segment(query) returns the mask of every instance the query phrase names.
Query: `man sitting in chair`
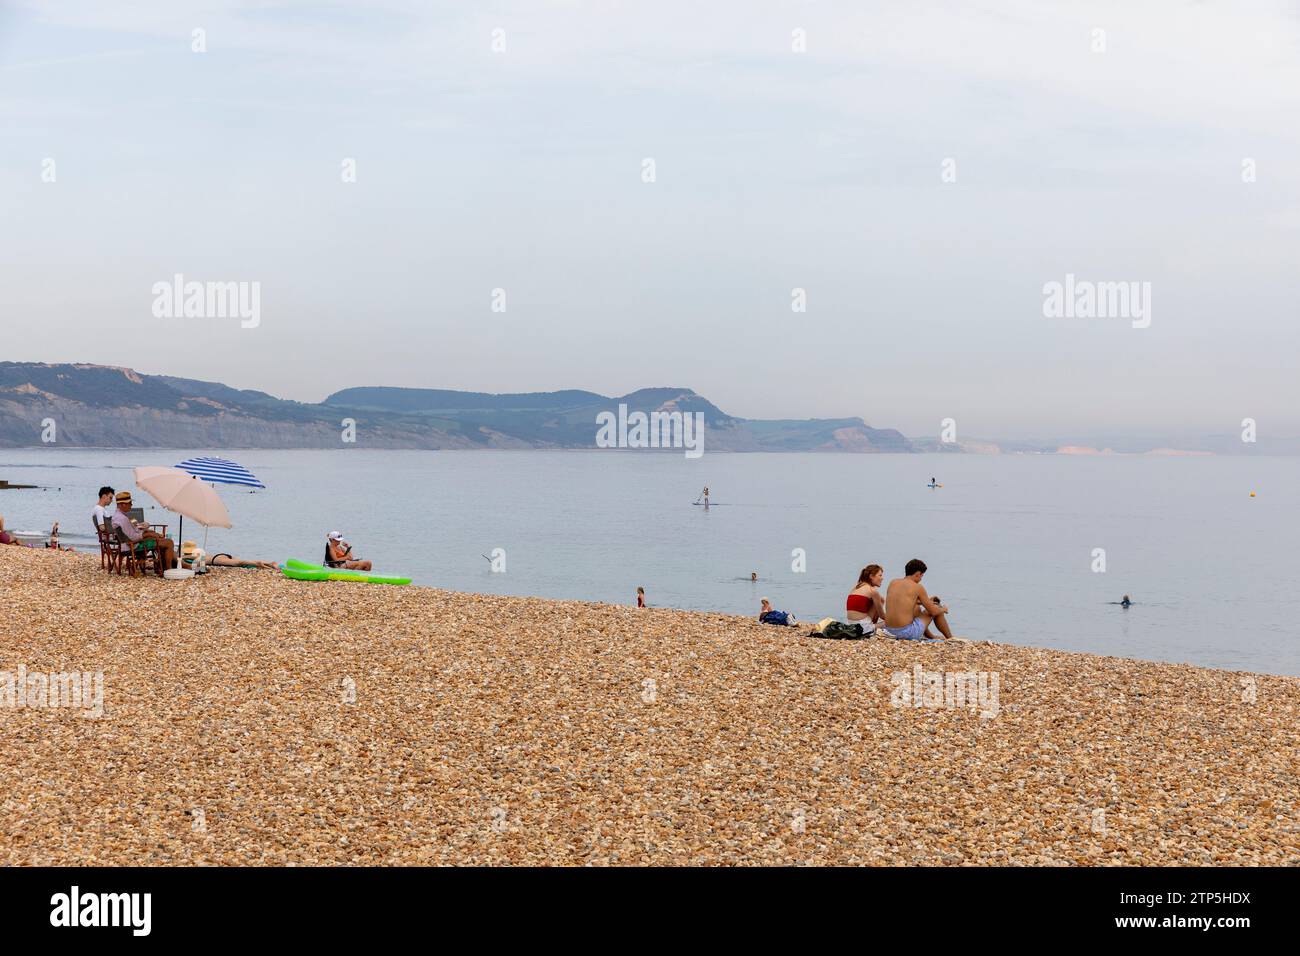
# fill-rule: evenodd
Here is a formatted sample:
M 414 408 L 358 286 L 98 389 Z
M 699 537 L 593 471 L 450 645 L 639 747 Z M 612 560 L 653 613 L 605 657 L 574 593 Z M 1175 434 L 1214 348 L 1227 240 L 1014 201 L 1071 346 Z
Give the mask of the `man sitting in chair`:
M 157 550 L 159 559 L 156 563 L 157 575 L 162 576 L 165 570 L 172 568 L 174 563 L 175 547 L 173 542 L 154 531 L 137 527 L 128 515 L 133 505 L 129 491 L 121 491 L 116 494 L 117 511 L 113 514 L 112 521 L 113 527 L 133 543 L 134 552 L 139 556 L 150 550 Z
M 98 501 L 92 511 L 92 520 L 96 529 L 104 525 L 111 525 L 111 513 L 115 510 L 113 506 L 115 491 L 111 486 L 103 486 L 99 491 Z

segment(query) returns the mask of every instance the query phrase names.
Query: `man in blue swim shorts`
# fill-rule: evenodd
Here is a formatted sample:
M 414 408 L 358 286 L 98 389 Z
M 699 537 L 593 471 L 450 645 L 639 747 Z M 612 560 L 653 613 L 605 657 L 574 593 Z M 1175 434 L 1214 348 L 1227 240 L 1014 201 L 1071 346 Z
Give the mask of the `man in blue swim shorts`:
M 928 567 L 919 559 L 912 559 L 905 565 L 905 577 L 890 581 L 886 595 L 883 633 L 900 640 L 925 640 L 929 626 L 932 621 L 947 640 L 953 637 L 946 618 L 949 609 L 930 597 L 921 582 Z

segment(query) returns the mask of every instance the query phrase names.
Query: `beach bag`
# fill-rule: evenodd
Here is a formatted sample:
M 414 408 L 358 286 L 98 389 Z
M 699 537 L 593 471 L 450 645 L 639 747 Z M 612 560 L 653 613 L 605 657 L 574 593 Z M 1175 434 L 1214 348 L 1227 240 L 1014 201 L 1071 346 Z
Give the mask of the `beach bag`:
M 823 619 L 811 633 L 811 636 L 834 640 L 858 639 L 868 636 L 869 632 L 865 632 L 860 624 L 842 622 L 832 619 Z
M 789 626 L 789 613 L 782 611 L 773 610 L 765 613 L 760 616 L 760 623 L 784 626 Z

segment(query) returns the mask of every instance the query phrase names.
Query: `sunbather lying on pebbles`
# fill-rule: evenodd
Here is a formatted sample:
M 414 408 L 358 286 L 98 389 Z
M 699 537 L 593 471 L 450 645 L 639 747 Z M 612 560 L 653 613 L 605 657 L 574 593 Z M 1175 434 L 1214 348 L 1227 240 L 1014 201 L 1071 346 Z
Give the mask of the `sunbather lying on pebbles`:
M 218 553 L 207 560 L 207 567 L 231 567 L 280 571 L 280 565 L 274 562 L 237 558 L 227 553 Z
M 202 559 L 204 568 L 221 567 L 268 570 L 280 571 L 279 563 L 239 558 L 227 553 L 219 553 Z M 195 567 L 203 553 L 192 541 L 186 541 L 182 543 L 181 556 L 182 567 L 191 569 Z
M 761 607 L 758 619 L 761 623 L 787 626 L 793 626 L 799 624 L 793 614 L 785 611 L 775 610 L 768 598 L 764 597 L 761 600 Z

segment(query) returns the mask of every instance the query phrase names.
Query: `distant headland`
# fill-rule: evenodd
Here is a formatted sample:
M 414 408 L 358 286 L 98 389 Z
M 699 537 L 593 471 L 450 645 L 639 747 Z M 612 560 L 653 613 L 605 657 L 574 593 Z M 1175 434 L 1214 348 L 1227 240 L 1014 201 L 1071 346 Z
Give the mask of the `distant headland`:
M 532 449 L 583 449 L 601 447 L 601 422 L 618 415 L 661 421 L 686 415 L 705 426 L 705 451 L 783 452 L 1026 454 L 1143 454 L 1164 456 L 1255 453 L 1300 454 L 1300 438 L 1280 438 L 1248 445 L 1234 432 L 1190 437 L 1069 437 L 1009 441 L 967 437 L 946 442 L 939 435 L 907 437 L 899 429 L 874 426 L 861 417 L 810 419 L 749 419 L 729 414 L 689 387 L 653 387 L 614 397 L 577 389 L 510 394 L 404 387 L 349 387 L 311 404 L 283 399 L 264 392 L 187 378 L 142 373 L 129 368 L 86 363 L 0 363 L 0 446 L 235 448 Z

